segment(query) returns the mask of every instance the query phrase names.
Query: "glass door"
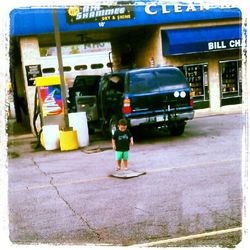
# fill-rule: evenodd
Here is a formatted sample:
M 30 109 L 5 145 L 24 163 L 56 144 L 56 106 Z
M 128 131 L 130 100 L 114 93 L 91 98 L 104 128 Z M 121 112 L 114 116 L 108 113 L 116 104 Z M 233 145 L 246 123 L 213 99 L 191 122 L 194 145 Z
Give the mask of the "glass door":
M 221 61 L 220 64 L 220 71 L 221 93 L 221 106 L 228 105 L 237 104 L 242 103 L 242 64 L 241 60 L 234 60 L 232 61 Z
M 202 64 L 201 64 L 184 65 L 184 70 L 186 78 L 189 83 L 191 90 L 191 94 L 193 98 L 194 108 L 197 109 L 208 108 L 209 106 L 209 99 L 208 78 L 208 66 L 207 62 Z

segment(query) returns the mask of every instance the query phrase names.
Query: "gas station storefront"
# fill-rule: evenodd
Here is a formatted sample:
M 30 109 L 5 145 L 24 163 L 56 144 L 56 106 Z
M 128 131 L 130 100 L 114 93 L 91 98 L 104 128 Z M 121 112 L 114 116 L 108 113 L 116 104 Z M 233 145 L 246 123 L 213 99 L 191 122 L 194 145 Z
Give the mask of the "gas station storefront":
M 182 69 L 188 80 L 192 91 L 196 113 L 208 113 L 207 114 L 237 111 L 242 110 L 242 69 L 245 65 L 241 55 L 242 43 L 242 27 L 241 12 L 238 7 L 217 6 L 217 7 L 201 4 L 159 4 L 149 1 L 127 1 L 124 6 L 120 2 L 111 6 L 96 6 L 74 7 L 58 10 L 59 27 L 62 45 L 109 41 L 112 48 L 112 61 L 113 69 L 136 68 L 164 65 L 173 65 Z M 10 15 L 10 35 L 14 50 L 20 49 L 20 56 L 12 69 L 11 80 L 19 94 L 23 88 L 29 112 L 30 121 L 32 121 L 34 105 L 35 86 L 32 82 L 32 74 L 28 75 L 27 66 L 36 66 L 33 76 L 43 76 L 38 67 L 41 63 L 40 48 L 47 46 L 54 46 L 54 30 L 51 9 L 37 9 L 14 9 Z M 30 26 L 30 21 L 37 25 Z

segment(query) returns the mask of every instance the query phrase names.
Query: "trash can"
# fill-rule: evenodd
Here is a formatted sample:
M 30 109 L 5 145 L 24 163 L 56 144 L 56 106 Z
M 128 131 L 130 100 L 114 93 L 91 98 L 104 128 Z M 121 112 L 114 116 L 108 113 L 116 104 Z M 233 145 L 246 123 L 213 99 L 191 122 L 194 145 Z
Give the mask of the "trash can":
M 75 113 L 69 113 L 69 126 L 73 128 L 73 129 L 77 131 L 77 135 L 79 147 L 83 147 L 89 145 L 89 141 L 88 124 L 87 119 L 86 112 L 79 112 Z
M 48 150 L 54 150 L 59 148 L 59 125 L 46 125 L 42 127 L 42 138 L 41 142 L 45 149 Z

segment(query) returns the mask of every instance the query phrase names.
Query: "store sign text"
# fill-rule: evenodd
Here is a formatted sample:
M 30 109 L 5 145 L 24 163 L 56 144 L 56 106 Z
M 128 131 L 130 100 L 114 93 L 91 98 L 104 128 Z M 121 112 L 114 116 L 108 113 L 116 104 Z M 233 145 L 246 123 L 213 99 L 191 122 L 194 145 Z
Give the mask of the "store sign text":
M 234 39 L 236 40 L 222 41 L 216 41 L 208 42 L 208 49 L 209 51 L 216 50 L 227 49 L 240 48 L 242 46 L 242 42 L 241 39 Z
M 160 5 L 157 3 L 155 2 L 150 3 L 146 4 L 145 9 L 145 13 L 149 15 L 156 15 L 160 12 L 163 14 L 177 13 L 190 12 L 205 11 L 216 7 L 212 6 L 214 7 L 211 6 L 207 3 L 193 4 L 195 3 L 182 4 L 178 3 L 171 5 L 164 4 Z M 221 9 L 227 8 L 231 8 L 234 6 L 228 5 L 221 5 L 217 7 Z M 160 9 L 159 10 L 159 5 L 160 7 Z
M 66 14 L 68 23 L 95 22 L 99 22 L 99 24 L 101 24 L 105 22 L 106 21 L 113 21 L 131 19 L 134 17 L 134 6 L 132 5 L 132 1 L 127 1 L 126 4 L 122 4 L 122 2 L 116 2 L 116 4 L 110 5 L 95 5 L 91 6 L 87 5 L 83 6 L 77 6 L 68 8 Z

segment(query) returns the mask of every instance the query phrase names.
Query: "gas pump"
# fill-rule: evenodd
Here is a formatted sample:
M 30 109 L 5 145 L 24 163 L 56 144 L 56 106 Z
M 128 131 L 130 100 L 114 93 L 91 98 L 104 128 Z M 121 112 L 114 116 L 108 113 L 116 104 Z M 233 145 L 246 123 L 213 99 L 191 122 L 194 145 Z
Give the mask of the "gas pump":
M 69 149 L 74 149 L 78 148 L 77 132 L 71 129 L 71 131 L 67 131 L 67 139 L 64 134 L 61 130 L 65 127 L 64 112 L 64 107 L 63 103 L 61 85 L 59 76 L 48 76 L 46 77 L 39 77 L 35 78 L 35 82 L 37 95 L 36 95 L 39 106 L 37 109 L 38 111 L 40 108 L 40 112 L 34 112 L 34 121 L 39 113 L 41 122 L 42 130 L 37 135 L 43 147 L 47 150 L 52 150 L 56 149 L 60 147 L 62 151 L 64 148 Z M 65 147 L 65 143 L 67 144 Z

